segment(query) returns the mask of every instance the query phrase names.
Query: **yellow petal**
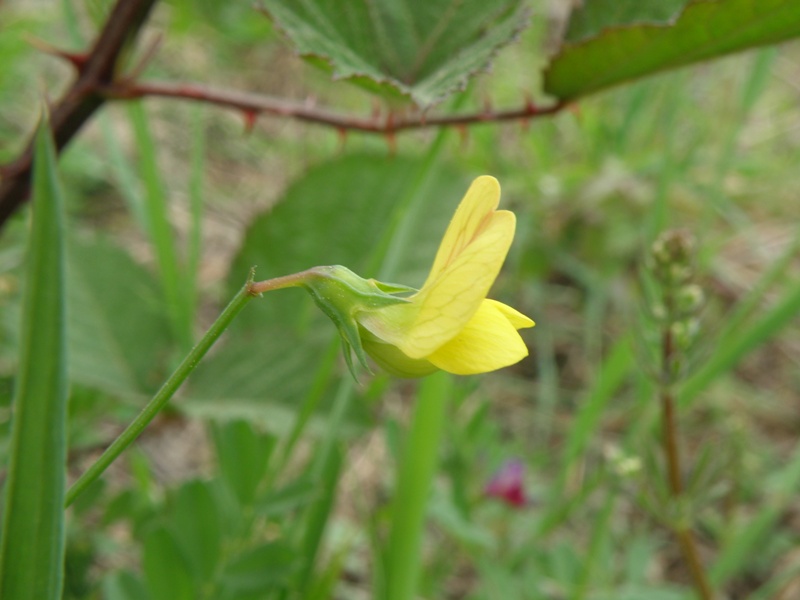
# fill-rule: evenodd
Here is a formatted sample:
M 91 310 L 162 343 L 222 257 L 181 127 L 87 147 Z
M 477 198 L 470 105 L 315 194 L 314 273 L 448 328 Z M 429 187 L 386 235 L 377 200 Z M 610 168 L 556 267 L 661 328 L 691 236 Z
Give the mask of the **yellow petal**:
M 466 375 L 491 371 L 514 364 L 528 355 L 527 347 L 504 311 L 497 306 L 500 302 L 484 301 L 467 325 L 451 340 L 426 357 L 432 364 L 441 369 L 455 374 Z
M 433 282 L 458 254 L 470 243 L 483 226 L 489 225 L 483 221 L 497 209 L 500 198 L 500 189 L 499 182 L 492 176 L 481 176 L 474 180 L 458 207 L 441 242 L 435 259 L 427 280 L 423 288 Z
M 495 306 L 510 322 L 517 330 L 520 329 L 533 327 L 535 322 L 523 314 L 511 307 L 500 302 L 490 299 L 486 299 L 485 301 Z
M 459 253 L 448 260 L 446 266 L 434 280 L 430 278 L 421 291 L 410 300 L 420 308 L 398 346 L 411 358 L 423 358 L 459 333 L 476 312 L 488 293 L 501 268 L 513 239 L 515 227 L 515 217 L 510 211 L 496 211 L 485 216 L 484 223 L 466 245 L 462 245 Z

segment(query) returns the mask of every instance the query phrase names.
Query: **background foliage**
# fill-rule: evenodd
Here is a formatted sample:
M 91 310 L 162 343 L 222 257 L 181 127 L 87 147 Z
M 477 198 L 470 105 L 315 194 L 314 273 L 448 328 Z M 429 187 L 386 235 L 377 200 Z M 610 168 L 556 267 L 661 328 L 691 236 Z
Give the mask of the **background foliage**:
M 284 290 L 250 303 L 137 445 L 82 495 L 60 523 L 66 540 L 63 597 L 116 599 L 395 598 L 399 588 L 386 583 L 412 559 L 397 538 L 395 497 L 423 499 L 425 511 L 417 595 L 426 598 L 555 598 L 674 599 L 694 597 L 694 580 L 672 533 L 689 522 L 710 584 L 727 598 L 790 599 L 800 594 L 797 495 L 800 484 L 798 332 L 800 276 L 796 173 L 798 138 L 796 42 L 720 58 L 723 54 L 794 38 L 800 30 L 797 1 L 588 2 L 569 16 L 561 2 L 465 3 L 399 1 L 367 14 L 322 1 L 248 3 L 174 0 L 158 4 L 137 45 L 126 49 L 120 72 L 139 72 L 140 81 L 195 82 L 287 99 L 295 111 L 344 114 L 345 124 L 316 125 L 256 111 L 148 97 L 105 104 L 37 183 L 37 197 L 65 199 L 64 251 L 25 207 L 4 225 L 0 239 L 0 437 L 8 511 L 15 501 L 14 464 L 33 464 L 10 434 L 12 397 L 23 392 L 27 364 L 68 368 L 67 475 L 74 481 L 145 404 L 256 265 L 261 279 L 324 264 L 345 264 L 362 276 L 420 285 L 449 217 L 473 176 L 492 173 L 503 184 L 503 204 L 518 216 L 517 239 L 492 294 L 535 318 L 537 327 L 522 333 L 532 355 L 519 365 L 491 375 L 417 385 L 366 372 L 357 384 L 347 379 L 334 329 L 299 290 Z M 110 2 L 8 0 L 0 5 L 0 164 L 11 164 L 36 126 L 41 94 L 55 97 L 72 80 L 72 67 L 40 50 L 32 38 L 75 51 L 88 47 L 110 11 Z M 676 503 L 659 443 L 663 319 L 648 249 L 661 231 L 682 227 L 696 238 L 692 277 L 705 299 L 691 317 L 691 343 L 682 348 L 675 387 L 685 492 Z M 26 327 L 54 310 L 23 295 L 39 263 L 25 245 L 44 237 L 53 256 L 63 255 L 66 363 L 42 347 L 58 347 L 57 330 L 39 331 L 41 347 L 27 341 Z M 441 448 L 433 448 L 434 488 L 412 489 L 400 465 L 426 457 L 409 426 L 416 401 L 448 395 Z M 524 462 L 526 503 L 519 507 L 483 493 L 488 482 L 512 458 Z M 419 124 L 449 114 L 474 114 L 475 126 L 394 131 L 404 119 Z M 33 538 L 41 551 L 59 547 L 50 539 L 13 532 L 5 521 L 4 543 Z M 48 428 L 43 437 L 65 424 L 53 410 L 41 407 Z M 502 110 L 522 106 L 527 120 L 500 121 Z M 42 471 L 64 475 L 55 451 Z M 360 122 L 383 131 L 379 136 L 355 131 Z M 0 570 L 17 569 L 5 553 Z M 548 105 L 558 113 L 536 117 Z

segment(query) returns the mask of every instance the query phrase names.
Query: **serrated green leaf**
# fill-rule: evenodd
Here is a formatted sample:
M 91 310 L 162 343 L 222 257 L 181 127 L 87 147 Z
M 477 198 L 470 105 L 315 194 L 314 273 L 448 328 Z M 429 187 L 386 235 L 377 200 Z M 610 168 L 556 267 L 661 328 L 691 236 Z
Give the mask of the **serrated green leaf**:
M 570 15 L 565 40 L 570 43 L 576 43 L 584 39 L 597 36 L 605 29 L 644 24 L 659 25 L 667 25 L 674 21 L 689 0 L 586 0 L 581 4 L 576 6 Z
M 661 71 L 687 65 L 753 47 L 776 43 L 800 35 L 800 11 L 795 0 L 691 0 L 673 26 L 636 25 L 602 31 L 599 35 L 575 44 L 567 44 L 555 55 L 544 75 L 544 91 L 562 100 L 572 100 L 624 82 Z
M 371 3 L 358 2 L 344 3 L 327 0 L 303 0 L 292 2 L 266 0 L 262 3 L 268 14 L 292 41 L 301 55 L 332 72 L 335 79 L 346 79 L 390 97 L 410 99 L 420 107 L 427 108 L 464 87 L 470 77 L 485 68 L 498 49 L 511 41 L 527 22 L 525 5 L 519 0 L 502 0 L 491 2 L 480 0 L 411 0 Z
M 64 543 L 64 508 L 66 455 L 67 356 L 65 334 L 63 198 L 56 170 L 56 155 L 48 124 L 42 122 L 36 135 L 33 175 L 33 218 L 27 258 L 27 279 L 24 293 L 19 366 L 15 384 L 12 433 L 5 494 L 2 540 L 0 544 L 0 597 L 9 600 L 35 599 L 61 599 L 63 580 Z

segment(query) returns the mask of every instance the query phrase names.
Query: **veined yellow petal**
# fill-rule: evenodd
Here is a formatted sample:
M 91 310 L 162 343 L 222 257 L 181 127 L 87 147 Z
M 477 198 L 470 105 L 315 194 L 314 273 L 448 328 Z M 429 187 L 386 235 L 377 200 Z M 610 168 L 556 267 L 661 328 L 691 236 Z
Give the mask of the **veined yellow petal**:
M 485 221 L 497 208 L 500 198 L 500 189 L 499 182 L 492 176 L 481 176 L 474 180 L 458 207 L 449 225 L 441 242 L 432 267 L 424 287 L 433 282 L 450 263 L 470 243 L 483 227 L 489 224 Z
M 440 369 L 456 374 L 465 375 L 488 372 L 514 364 L 529 354 L 527 348 L 514 326 L 494 301 L 484 301 L 464 328 L 451 340 L 425 358 Z
M 520 329 L 533 327 L 535 322 L 523 314 L 511 307 L 495 300 L 490 299 L 486 299 L 486 302 L 490 303 L 503 313 L 503 314 L 517 330 Z
M 411 358 L 424 358 L 456 335 L 468 323 L 480 306 L 499 273 L 513 239 L 515 227 L 515 216 L 510 211 L 495 211 L 487 220 L 487 225 L 447 265 L 433 281 L 429 280 L 420 292 L 410 299 L 419 307 L 412 324 L 397 345 Z

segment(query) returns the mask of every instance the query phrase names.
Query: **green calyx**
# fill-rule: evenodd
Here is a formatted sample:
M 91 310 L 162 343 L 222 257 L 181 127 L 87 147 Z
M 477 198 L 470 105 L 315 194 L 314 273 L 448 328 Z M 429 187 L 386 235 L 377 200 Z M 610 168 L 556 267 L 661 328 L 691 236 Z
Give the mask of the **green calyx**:
M 353 351 L 362 366 L 369 370 L 356 318 L 356 314 L 409 302 L 404 298 L 392 294 L 417 291 L 412 288 L 361 278 L 343 265 L 316 267 L 307 271 L 299 284 L 308 290 L 318 307 L 333 321 L 342 339 L 345 359 L 352 376 L 357 379 L 356 371 L 352 359 Z

